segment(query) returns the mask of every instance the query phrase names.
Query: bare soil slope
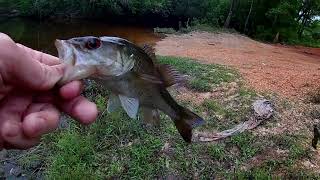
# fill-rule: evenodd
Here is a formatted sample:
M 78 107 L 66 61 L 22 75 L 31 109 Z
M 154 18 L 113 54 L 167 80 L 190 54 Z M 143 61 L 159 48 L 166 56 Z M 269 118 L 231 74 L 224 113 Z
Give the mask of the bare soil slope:
M 300 98 L 319 87 L 320 87 L 320 48 L 315 48 L 297 47 L 277 45 L 271 45 L 258 42 L 244 36 L 237 34 L 218 33 L 196 32 L 191 32 L 193 33 L 180 35 L 169 35 L 161 41 L 157 43 L 156 48 L 157 54 L 168 56 L 176 56 L 187 57 L 197 59 L 206 63 L 215 63 L 232 66 L 238 69 L 248 83 L 258 91 L 271 91 L 286 97 L 291 97 Z

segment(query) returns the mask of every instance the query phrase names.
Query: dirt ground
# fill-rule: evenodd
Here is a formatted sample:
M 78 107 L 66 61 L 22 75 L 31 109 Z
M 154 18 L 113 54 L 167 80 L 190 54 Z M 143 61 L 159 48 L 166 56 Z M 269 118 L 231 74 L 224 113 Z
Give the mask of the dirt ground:
M 310 93 L 320 87 L 320 48 L 314 48 L 298 47 L 266 44 L 255 41 L 247 37 L 237 34 L 217 33 L 197 32 L 193 32 L 189 34 L 179 35 L 169 35 L 161 41 L 156 44 L 156 53 L 160 55 L 171 56 L 176 56 L 187 57 L 197 59 L 205 63 L 214 63 L 226 65 L 234 67 L 238 69 L 249 85 L 261 92 L 266 91 L 271 91 L 285 97 L 295 98 L 304 98 L 306 94 Z
M 267 137 L 271 135 L 283 137 L 287 134 L 304 136 L 303 145 L 309 152 L 309 158 L 305 157 L 296 161 L 295 169 L 309 170 L 315 174 L 319 174 L 320 165 L 320 161 L 319 157 L 320 151 L 312 149 L 310 143 L 313 136 L 313 125 L 320 123 L 320 106 L 318 105 L 301 101 L 309 97 L 309 92 L 314 94 L 319 87 L 320 91 L 320 48 L 310 48 L 298 46 L 290 46 L 267 44 L 255 41 L 247 37 L 237 34 L 221 33 L 193 32 L 189 34 L 177 35 L 169 35 L 161 41 L 157 42 L 155 47 L 157 55 L 170 56 L 178 56 L 192 58 L 207 63 L 221 64 L 233 67 L 238 70 L 249 85 L 259 92 L 275 93 L 278 95 L 270 96 L 271 100 L 275 106 L 276 111 L 273 119 L 252 131 L 256 136 Z M 234 89 L 237 89 L 237 83 L 232 83 L 220 91 L 217 88 L 214 92 L 204 93 L 196 93 L 188 91 L 185 92 L 180 90 L 181 95 L 176 97 L 188 98 L 190 102 L 199 102 L 199 104 L 207 99 L 213 99 L 217 100 L 225 95 L 229 99 L 236 96 L 232 95 Z M 272 149 L 267 148 L 264 152 L 250 159 L 242 168 L 249 169 L 259 166 L 271 159 L 278 161 L 282 159 L 288 160 L 288 150 L 285 151 L 278 148 Z M 282 169 L 274 174 L 283 175 Z

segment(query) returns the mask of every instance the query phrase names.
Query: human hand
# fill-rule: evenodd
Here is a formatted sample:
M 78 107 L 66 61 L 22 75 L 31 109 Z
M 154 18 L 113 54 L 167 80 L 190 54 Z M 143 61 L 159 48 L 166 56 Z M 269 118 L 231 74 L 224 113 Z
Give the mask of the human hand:
M 36 51 L 14 42 L 11 38 L 4 34 L 0 33 L 0 149 L 26 149 L 34 146 L 39 143 L 41 136 L 45 134 L 53 131 L 57 128 L 61 111 L 65 112 L 73 117 L 83 124 L 91 124 L 96 118 L 98 113 L 96 105 L 80 95 L 83 85 L 78 81 L 71 82 L 59 88 L 55 88 L 56 83 L 62 78 L 65 67 L 56 57 Z

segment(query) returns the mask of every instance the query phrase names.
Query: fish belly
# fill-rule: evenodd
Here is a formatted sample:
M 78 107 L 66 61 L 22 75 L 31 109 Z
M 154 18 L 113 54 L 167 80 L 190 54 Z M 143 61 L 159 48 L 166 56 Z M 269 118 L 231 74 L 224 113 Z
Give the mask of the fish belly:
M 117 95 L 122 95 L 131 98 L 136 98 L 139 100 L 139 104 L 141 107 L 145 107 L 151 109 L 159 109 L 172 118 L 173 118 L 177 115 L 176 114 L 175 110 L 166 102 L 166 100 L 162 97 L 160 92 L 162 87 L 157 84 L 150 83 L 145 81 L 141 80 L 128 76 L 126 77 L 121 77 L 110 79 L 94 79 L 96 82 L 100 84 L 113 93 Z

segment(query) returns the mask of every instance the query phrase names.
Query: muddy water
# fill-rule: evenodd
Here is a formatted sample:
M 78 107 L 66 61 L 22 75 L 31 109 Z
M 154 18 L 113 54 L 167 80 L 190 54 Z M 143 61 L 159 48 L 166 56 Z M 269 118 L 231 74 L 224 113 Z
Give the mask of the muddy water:
M 144 43 L 153 44 L 161 39 L 159 36 L 153 33 L 153 28 L 149 27 L 130 25 L 117 24 L 113 23 L 109 23 L 97 21 L 81 20 L 77 20 L 69 22 L 41 22 L 36 20 L 16 18 L 12 19 L 0 20 L 0 32 L 8 34 L 16 41 L 32 48 L 55 55 L 57 54 L 56 50 L 53 43 L 55 39 L 66 39 L 78 36 L 85 36 L 89 35 L 98 36 L 116 36 L 124 38 L 138 44 L 146 44 Z

